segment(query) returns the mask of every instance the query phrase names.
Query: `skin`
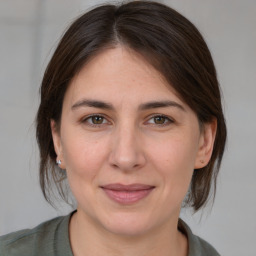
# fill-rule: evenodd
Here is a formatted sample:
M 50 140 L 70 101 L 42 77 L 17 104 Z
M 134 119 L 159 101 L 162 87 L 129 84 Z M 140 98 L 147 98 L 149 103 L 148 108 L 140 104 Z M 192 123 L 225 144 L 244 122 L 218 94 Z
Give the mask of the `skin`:
M 189 186 L 194 169 L 201 168 L 207 164 L 211 156 L 216 130 L 216 122 L 206 125 L 200 130 L 196 114 L 180 99 L 172 88 L 159 73 L 137 54 L 120 46 L 113 49 L 106 50 L 95 57 L 81 69 L 69 86 L 64 98 L 60 129 L 58 130 L 54 121 L 51 122 L 52 132 L 57 158 L 62 161 L 61 168 L 66 169 L 69 183 L 72 191 L 78 203 L 77 212 L 72 216 L 70 224 L 70 240 L 74 255 L 181 255 L 187 255 L 188 251 L 187 238 L 177 230 L 177 226 L 181 205 Z M 149 195 L 135 203 L 127 205 L 120 204 L 109 198 L 101 187 L 112 183 L 130 184 L 138 183 L 154 186 Z M 171 105 L 154 108 L 144 104 L 155 101 L 160 102 L 172 101 Z M 112 105 L 110 109 L 106 109 L 99 105 L 95 106 L 88 106 L 88 100 L 102 102 Z

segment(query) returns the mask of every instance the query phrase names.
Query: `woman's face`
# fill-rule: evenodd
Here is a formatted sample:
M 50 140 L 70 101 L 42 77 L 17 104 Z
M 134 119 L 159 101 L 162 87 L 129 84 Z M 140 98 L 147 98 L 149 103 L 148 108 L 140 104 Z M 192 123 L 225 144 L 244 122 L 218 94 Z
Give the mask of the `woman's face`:
M 130 235 L 139 234 L 168 225 L 178 218 L 182 202 L 188 189 L 194 168 L 202 168 L 210 158 L 205 152 L 211 150 L 208 145 L 211 140 L 212 129 L 209 125 L 204 132 L 200 132 L 198 121 L 195 113 L 183 102 L 177 96 L 161 75 L 141 58 L 124 48 L 120 47 L 113 49 L 107 50 L 94 58 L 79 72 L 70 85 L 65 95 L 63 105 L 60 132 L 56 131 L 52 121 L 52 130 L 57 157 L 62 161 L 61 168 L 66 169 L 69 183 L 72 191 L 78 203 L 78 213 L 91 223 L 98 227 L 113 233 Z

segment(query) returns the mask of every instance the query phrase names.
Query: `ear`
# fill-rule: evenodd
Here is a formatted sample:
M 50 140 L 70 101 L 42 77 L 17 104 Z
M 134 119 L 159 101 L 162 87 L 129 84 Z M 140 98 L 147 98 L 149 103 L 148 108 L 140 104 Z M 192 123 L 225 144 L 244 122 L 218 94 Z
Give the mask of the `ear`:
M 51 124 L 51 130 L 52 136 L 55 152 L 57 156 L 56 162 L 57 160 L 61 160 L 61 164 L 59 164 L 59 166 L 61 169 L 65 169 L 65 164 L 63 154 L 62 145 L 61 141 L 60 132 L 55 121 L 51 119 L 50 126 Z
M 205 167 L 209 162 L 210 161 L 214 145 L 217 128 L 217 120 L 214 118 L 211 122 L 203 124 L 202 130 L 200 136 L 199 142 L 199 146 L 196 158 L 194 169 L 199 169 Z

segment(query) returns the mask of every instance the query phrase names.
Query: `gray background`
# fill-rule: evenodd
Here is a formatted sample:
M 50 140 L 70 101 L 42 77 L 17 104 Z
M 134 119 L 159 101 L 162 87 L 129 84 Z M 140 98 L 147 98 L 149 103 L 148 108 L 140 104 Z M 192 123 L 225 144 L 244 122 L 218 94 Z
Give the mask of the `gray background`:
M 213 54 L 225 100 L 224 105 L 229 134 L 227 148 L 220 174 L 216 199 L 214 206 L 192 216 L 189 211 L 184 211 L 182 215 L 192 228 L 194 232 L 212 243 L 222 255 L 231 256 L 256 256 L 256 175 L 255 165 L 256 153 L 255 147 L 256 139 L 256 28 L 256 0 L 167 0 L 162 2 L 170 5 L 186 16 L 197 26 L 204 36 Z M 38 153 L 35 139 L 34 118 L 38 104 L 38 90 L 44 69 L 63 30 L 76 16 L 92 5 L 104 1 L 73 0 L 0 0 L 0 149 L 1 170 L 0 175 L 0 235 L 11 231 L 34 226 L 42 221 L 70 211 L 70 207 L 60 204 L 58 210 L 53 209 L 44 200 L 38 185 Z

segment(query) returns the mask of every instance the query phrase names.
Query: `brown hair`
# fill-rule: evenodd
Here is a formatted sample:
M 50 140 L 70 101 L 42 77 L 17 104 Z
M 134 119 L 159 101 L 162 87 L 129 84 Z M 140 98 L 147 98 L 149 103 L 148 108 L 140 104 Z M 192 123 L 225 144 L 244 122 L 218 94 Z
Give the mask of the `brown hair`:
M 222 109 L 220 91 L 213 61 L 207 45 L 199 32 L 193 24 L 176 11 L 162 4 L 150 1 L 134 1 L 119 5 L 104 5 L 95 8 L 81 16 L 71 25 L 62 38 L 45 72 L 41 87 L 41 103 L 38 110 L 37 119 L 37 139 L 40 151 L 40 182 L 43 193 L 47 201 L 51 202 L 50 196 L 52 187 L 52 182 L 57 185 L 58 192 L 65 200 L 65 193 L 61 182 L 65 177 L 65 173 L 55 168 L 56 154 L 54 149 L 49 120 L 54 119 L 59 125 L 61 116 L 63 99 L 68 86 L 73 78 L 90 58 L 107 48 L 122 45 L 138 53 L 143 57 L 156 69 L 161 73 L 178 94 L 190 107 L 197 115 L 200 124 L 211 122 L 214 117 L 217 121 L 217 132 L 211 160 L 206 167 L 194 171 L 189 192 L 185 202 L 197 210 L 206 204 L 213 186 L 213 196 L 216 190 L 216 180 L 224 150 L 226 138 L 226 127 Z

